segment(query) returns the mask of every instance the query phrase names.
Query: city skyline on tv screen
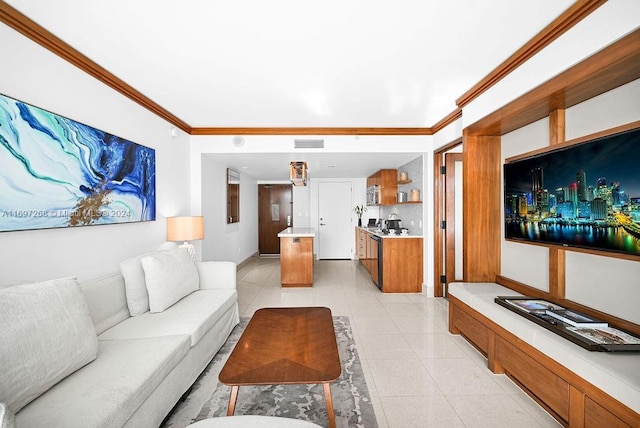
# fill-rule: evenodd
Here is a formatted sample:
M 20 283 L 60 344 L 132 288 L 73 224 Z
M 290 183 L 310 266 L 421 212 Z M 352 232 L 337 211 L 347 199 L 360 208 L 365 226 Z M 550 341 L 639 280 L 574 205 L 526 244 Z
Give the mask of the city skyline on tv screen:
M 532 191 L 532 178 L 531 171 L 537 168 L 543 167 L 543 188 L 552 191 L 575 183 L 577 173 L 581 170 L 585 171 L 587 186 L 597 186 L 598 179 L 605 178 L 608 186 L 612 183 L 620 183 L 620 188 L 630 197 L 640 197 L 640 128 L 636 130 L 567 148 L 559 151 L 545 154 L 528 159 L 516 161 L 518 167 L 505 169 L 505 192 L 510 193 L 524 193 Z
M 640 128 L 504 164 L 504 208 L 505 238 L 511 239 L 580 247 L 631 254 L 640 256 Z

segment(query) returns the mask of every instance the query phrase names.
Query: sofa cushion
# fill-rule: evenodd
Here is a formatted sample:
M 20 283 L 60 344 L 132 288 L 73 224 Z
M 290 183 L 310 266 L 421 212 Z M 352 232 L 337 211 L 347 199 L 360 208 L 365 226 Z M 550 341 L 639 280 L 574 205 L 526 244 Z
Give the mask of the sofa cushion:
M 100 341 L 97 359 L 83 368 L 60 382 L 16 415 L 17 425 L 27 427 L 63 427 L 67 428 L 82 427 L 123 427 L 126 422 L 188 353 L 189 347 L 189 336 L 183 335 L 132 340 Z
M 186 249 L 179 248 L 171 251 L 159 252 L 142 258 L 141 261 L 145 276 L 145 281 L 149 298 L 149 306 L 152 313 L 161 312 L 192 292 L 198 289 L 199 281 L 197 268 Z
M 120 263 L 120 270 L 125 282 L 126 299 L 129 312 L 131 316 L 137 316 L 149 311 L 149 302 L 145 279 L 144 271 L 141 263 L 141 259 L 146 256 L 154 254 L 154 252 L 142 254 L 125 260 Z
M 115 325 L 130 317 L 126 299 L 124 281 L 120 273 L 81 283 L 80 285 L 87 301 L 90 313 L 98 335 Z
M 0 290 L 0 402 L 5 402 L 16 413 L 26 405 L 64 378 L 96 358 L 97 350 L 97 340 L 96 333 L 85 298 L 75 277 L 37 283 L 21 285 Z
M 151 337 L 175 334 L 188 334 L 191 338 L 191 347 L 195 346 L 204 335 L 232 306 L 236 304 L 237 294 L 235 290 L 229 289 L 214 289 L 210 290 L 199 290 L 192 293 L 172 306 L 169 310 L 159 313 L 147 313 L 137 317 L 132 317 L 108 330 L 99 336 L 99 340 L 130 339 L 145 337 Z

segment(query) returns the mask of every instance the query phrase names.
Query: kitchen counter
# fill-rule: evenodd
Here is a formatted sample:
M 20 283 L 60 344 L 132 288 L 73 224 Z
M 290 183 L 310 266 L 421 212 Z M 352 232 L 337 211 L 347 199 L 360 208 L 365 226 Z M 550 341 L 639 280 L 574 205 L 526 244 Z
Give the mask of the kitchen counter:
M 386 235 L 375 229 L 357 227 L 355 231 L 356 247 L 356 255 L 366 270 L 370 273 L 372 280 L 383 293 L 422 293 L 423 281 L 423 268 L 424 240 L 422 235 Z
M 280 238 L 295 237 L 311 237 L 311 238 L 315 237 L 315 229 L 311 228 L 295 227 L 290 227 L 280 232 L 277 236 Z
M 381 229 L 377 228 L 358 227 L 358 228 L 367 232 L 385 239 L 388 238 L 423 238 L 423 236 L 422 235 L 412 234 L 410 233 L 406 235 L 398 234 L 393 235 L 387 234 L 382 233 Z
M 280 240 L 281 278 L 281 283 L 283 287 L 311 287 L 313 283 L 313 265 L 314 261 L 313 250 L 313 242 L 315 235 L 315 230 L 312 228 L 302 228 L 290 227 L 277 234 Z

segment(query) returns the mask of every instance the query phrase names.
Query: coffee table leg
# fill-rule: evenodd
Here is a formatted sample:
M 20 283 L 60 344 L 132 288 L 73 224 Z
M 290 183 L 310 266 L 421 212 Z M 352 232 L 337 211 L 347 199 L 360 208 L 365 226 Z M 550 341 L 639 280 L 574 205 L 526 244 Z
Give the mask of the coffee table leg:
M 330 428 L 334 428 L 336 427 L 334 410 L 333 405 L 330 387 L 330 383 L 323 383 L 326 404 L 328 416 L 329 424 Z
M 234 415 L 237 398 L 239 387 L 240 386 L 232 386 L 231 392 L 230 395 L 228 407 L 227 416 L 232 416 Z

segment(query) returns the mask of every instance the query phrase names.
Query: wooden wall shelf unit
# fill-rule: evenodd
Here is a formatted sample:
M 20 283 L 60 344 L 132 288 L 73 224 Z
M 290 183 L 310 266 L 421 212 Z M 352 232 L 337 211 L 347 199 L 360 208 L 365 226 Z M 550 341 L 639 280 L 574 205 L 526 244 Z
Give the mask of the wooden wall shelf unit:
M 549 144 L 560 144 L 564 142 L 565 123 L 563 110 L 640 78 L 640 29 L 638 29 L 472 124 L 463 130 L 463 231 L 464 258 L 463 263 L 463 281 L 468 282 L 497 282 L 518 292 L 543 298 L 606 320 L 612 324 L 637 335 L 640 326 L 565 300 L 565 251 L 580 251 L 549 247 L 549 293 L 534 289 L 524 290 L 523 286 L 501 276 L 501 203 L 502 197 L 501 174 L 501 136 L 549 116 Z M 488 357 L 490 369 L 497 373 L 506 372 L 561 422 L 572 427 L 599 426 L 640 426 L 638 414 L 609 396 L 468 306 L 454 298 L 450 302 L 450 328 L 453 333 L 461 333 Z
M 463 279 L 468 282 L 493 282 L 500 273 L 501 229 L 501 210 L 502 188 L 500 184 L 501 170 L 501 135 L 537 121 L 551 115 L 558 121 L 562 122 L 564 114 L 555 113 L 640 78 L 640 28 L 511 102 L 467 127 L 463 131 L 463 182 L 467 183 L 463 191 L 463 207 L 464 212 L 463 237 L 465 252 L 463 264 Z M 553 265 L 563 268 L 563 256 L 556 256 Z M 549 132 L 553 136 L 564 128 L 563 123 L 554 123 L 555 132 Z M 557 274 L 552 272 L 551 278 L 558 278 Z

